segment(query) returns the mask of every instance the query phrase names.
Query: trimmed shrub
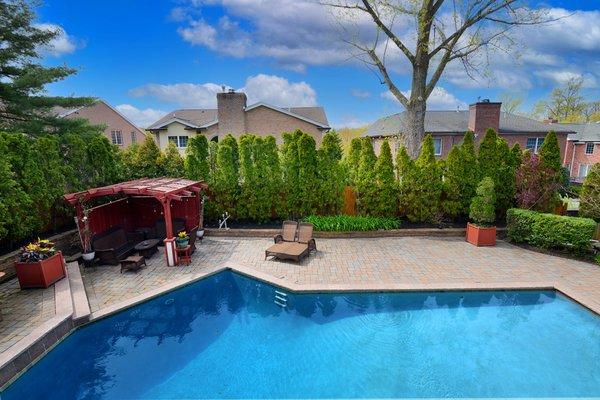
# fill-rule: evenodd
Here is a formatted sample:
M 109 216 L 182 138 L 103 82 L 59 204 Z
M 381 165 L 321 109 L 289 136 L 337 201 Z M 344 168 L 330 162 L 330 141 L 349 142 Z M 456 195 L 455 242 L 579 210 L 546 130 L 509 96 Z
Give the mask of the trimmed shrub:
M 579 211 L 581 216 L 591 218 L 600 221 L 600 163 L 596 163 L 592 168 L 585 179 L 581 188 L 580 203 L 580 207 Z
M 495 210 L 494 206 L 495 202 L 495 193 L 493 180 L 489 177 L 485 177 L 480 183 L 476 191 L 476 195 L 472 200 L 469 216 L 472 221 L 479 226 L 491 226 L 495 220 Z
M 360 216 L 337 215 L 335 216 L 318 216 L 312 215 L 303 219 L 306 222 L 312 223 L 316 231 L 333 231 L 337 232 L 360 231 L 388 230 L 393 229 L 397 229 L 400 227 L 400 223 L 399 219 L 388 217 Z
M 590 241 L 593 237 L 596 227 L 596 223 L 593 219 L 554 215 L 527 210 L 517 209 L 511 209 L 507 214 L 507 219 L 508 237 L 515 242 L 524 242 L 541 248 L 554 249 L 565 249 L 575 253 L 582 254 L 589 250 L 590 246 Z

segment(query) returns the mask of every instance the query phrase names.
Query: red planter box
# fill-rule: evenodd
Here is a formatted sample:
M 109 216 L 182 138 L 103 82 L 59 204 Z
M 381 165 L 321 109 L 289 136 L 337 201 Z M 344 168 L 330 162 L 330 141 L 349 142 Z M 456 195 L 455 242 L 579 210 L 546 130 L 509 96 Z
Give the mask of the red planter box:
M 496 243 L 496 227 L 479 227 L 468 222 L 466 232 L 466 240 L 470 243 L 477 246 L 494 246 Z
M 66 276 L 64 261 L 60 251 L 53 256 L 41 261 L 32 263 L 27 263 L 15 262 L 15 268 L 21 289 L 32 288 L 46 288 Z

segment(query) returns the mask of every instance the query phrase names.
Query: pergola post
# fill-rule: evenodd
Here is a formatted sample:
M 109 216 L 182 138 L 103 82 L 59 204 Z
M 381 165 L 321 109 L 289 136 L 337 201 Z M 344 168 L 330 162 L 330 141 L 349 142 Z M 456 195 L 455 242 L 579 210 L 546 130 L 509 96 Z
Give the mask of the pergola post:
M 177 263 L 177 254 L 175 244 L 175 239 L 173 234 L 173 230 L 171 212 L 171 198 L 164 198 L 161 202 L 163 206 L 165 225 L 166 237 L 164 241 L 165 247 L 165 251 L 167 266 L 175 266 Z

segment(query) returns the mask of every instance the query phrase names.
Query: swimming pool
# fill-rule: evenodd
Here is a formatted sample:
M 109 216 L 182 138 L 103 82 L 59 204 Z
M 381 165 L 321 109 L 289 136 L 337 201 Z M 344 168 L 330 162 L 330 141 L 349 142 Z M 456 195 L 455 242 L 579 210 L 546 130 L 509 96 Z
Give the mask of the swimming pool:
M 208 278 L 77 330 L 3 392 L 0 399 L 97 399 L 241 398 L 426 397 L 479 397 L 600 396 L 600 318 L 554 291 L 291 294 L 278 295 L 285 308 L 274 303 L 277 288 L 228 271 Z

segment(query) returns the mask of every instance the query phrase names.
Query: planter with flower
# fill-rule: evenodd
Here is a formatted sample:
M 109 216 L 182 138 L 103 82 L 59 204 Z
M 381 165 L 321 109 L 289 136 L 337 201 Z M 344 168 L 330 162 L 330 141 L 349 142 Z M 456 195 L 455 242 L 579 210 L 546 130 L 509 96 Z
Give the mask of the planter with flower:
M 468 242 L 477 246 L 494 246 L 496 243 L 496 228 L 493 224 L 495 220 L 495 195 L 494 182 L 490 177 L 485 177 L 480 183 L 476 191 L 476 195 L 472 200 L 470 207 L 470 218 L 474 223 L 467 223 L 466 238 Z
M 183 232 L 178 233 L 176 240 L 176 244 L 178 248 L 185 248 L 189 243 L 190 238 L 186 231 L 181 231 Z
M 15 264 L 15 268 L 21 289 L 30 288 L 46 288 L 66 276 L 64 261 L 61 252 L 56 250 L 53 243 L 47 240 L 38 240 L 29 244 L 23 248 Z

